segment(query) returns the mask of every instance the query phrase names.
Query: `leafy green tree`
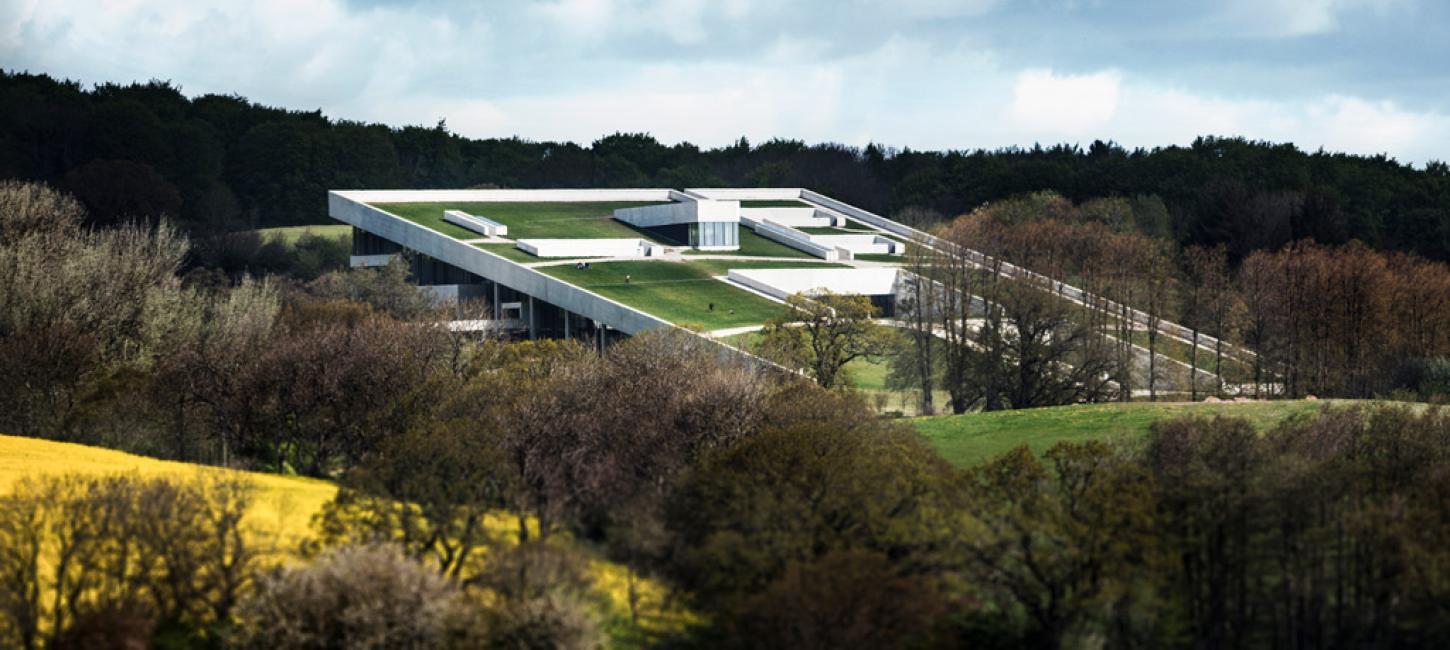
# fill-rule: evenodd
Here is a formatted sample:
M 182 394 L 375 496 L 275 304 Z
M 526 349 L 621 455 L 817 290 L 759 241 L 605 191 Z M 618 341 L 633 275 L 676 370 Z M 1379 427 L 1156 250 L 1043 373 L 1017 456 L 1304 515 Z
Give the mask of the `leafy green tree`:
M 954 518 L 941 516 L 954 508 L 950 496 L 951 472 L 915 433 L 873 417 L 857 398 L 812 387 L 791 389 L 772 400 L 771 426 L 731 447 L 709 454 L 669 500 L 666 513 L 667 529 L 675 539 L 669 573 L 708 607 L 728 610 L 768 588 L 793 563 L 809 564 L 833 550 L 868 549 L 892 557 L 903 575 L 930 570 L 943 543 L 958 533 Z
M 489 515 L 507 504 L 510 476 L 505 470 L 504 452 L 488 435 L 467 423 L 455 421 L 423 422 L 387 439 L 379 450 L 345 474 L 341 491 L 316 517 L 321 543 L 331 546 L 384 541 L 395 544 L 410 557 L 437 567 L 441 573 L 455 580 L 469 579 L 478 569 L 484 550 L 496 541 L 489 526 Z
M 960 538 L 968 576 L 1007 612 L 1021 612 L 1026 615 L 1027 641 L 1033 647 L 1052 649 L 1077 645 L 1069 639 L 1091 638 L 1103 629 L 1118 625 L 1117 636 L 1133 638 L 1131 628 L 1141 601 L 1151 601 L 1154 576 L 1167 559 L 1158 541 L 1155 483 L 1142 467 L 1124 454 L 1100 442 L 1058 444 L 1046 453 L 1047 466 L 1023 446 L 966 473 L 967 509 L 971 514 L 970 530 Z
M 879 311 L 866 296 L 836 294 L 829 291 L 787 296 L 785 312 L 766 323 L 758 349 L 767 357 L 790 368 L 804 368 L 820 386 L 828 389 L 847 384 L 850 378 L 844 371 L 847 364 L 856 359 L 876 359 L 888 354 L 892 348 L 892 339 L 888 329 L 874 321 Z

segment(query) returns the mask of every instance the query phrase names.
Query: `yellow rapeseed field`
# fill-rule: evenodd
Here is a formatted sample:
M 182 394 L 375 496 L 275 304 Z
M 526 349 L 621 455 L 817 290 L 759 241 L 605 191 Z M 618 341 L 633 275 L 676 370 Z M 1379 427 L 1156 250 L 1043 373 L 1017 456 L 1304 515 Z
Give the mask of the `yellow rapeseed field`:
M 198 473 L 225 471 L 219 469 L 180 462 L 159 460 L 112 450 L 83 445 L 0 435 L 0 494 L 8 493 L 15 483 L 25 477 L 53 474 L 101 474 L 134 473 L 145 476 L 195 477 Z M 291 556 L 312 533 L 312 517 L 336 494 L 337 488 L 333 483 L 322 480 L 252 472 L 242 472 L 256 488 L 253 504 L 248 515 L 248 525 L 258 543 L 275 550 L 283 557 Z M 662 585 L 652 581 L 643 581 L 637 586 L 640 599 L 640 630 L 625 635 L 654 634 L 678 628 L 692 621 L 693 615 L 671 603 Z M 614 616 L 628 616 L 628 572 L 620 565 L 597 559 L 592 562 L 596 586 L 607 598 Z M 509 513 L 501 513 L 491 524 L 505 538 L 515 529 L 517 520 Z

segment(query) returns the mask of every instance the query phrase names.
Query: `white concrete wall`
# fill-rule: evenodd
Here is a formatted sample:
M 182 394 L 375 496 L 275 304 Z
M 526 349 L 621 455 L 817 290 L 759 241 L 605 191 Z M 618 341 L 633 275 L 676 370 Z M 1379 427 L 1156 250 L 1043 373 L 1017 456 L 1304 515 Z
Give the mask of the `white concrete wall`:
M 810 235 L 811 241 L 821 244 L 850 250 L 854 255 L 869 254 L 899 254 L 901 246 L 894 240 L 876 235 L 862 234 L 845 234 L 841 235 Z
M 596 202 L 619 201 L 670 201 L 680 193 L 667 189 L 529 189 L 525 190 L 337 190 L 329 193 L 360 203 L 453 202 Z
M 727 275 L 728 279 L 779 299 L 798 293 L 826 290 L 840 294 L 863 295 L 896 295 L 900 270 L 888 267 L 870 268 L 822 269 L 816 268 L 781 269 L 730 269 Z
M 789 227 L 779 225 L 767 220 L 752 223 L 756 234 L 829 261 L 839 261 L 840 255 L 836 248 L 811 241 L 809 235 Z
M 542 258 L 607 257 L 632 257 L 648 255 L 654 245 L 644 239 L 611 238 L 607 239 L 522 239 L 517 241 L 517 248 Z
M 686 193 L 717 200 L 788 200 L 801 198 L 803 190 L 799 188 L 688 188 Z
M 473 215 L 457 210 L 447 210 L 443 213 L 445 221 L 484 235 L 488 237 L 498 237 L 507 235 L 507 226 L 482 216 Z
M 740 209 L 737 201 L 696 200 L 693 199 L 669 204 L 618 209 L 614 211 L 614 219 L 642 228 L 704 222 L 738 222 Z
M 803 227 L 829 227 L 837 225 L 844 225 L 844 218 L 840 219 L 841 223 L 837 224 L 831 215 L 818 211 L 814 208 L 804 206 L 800 208 L 770 207 L 766 208 L 740 208 L 741 219 L 749 218 L 756 221 L 769 220 L 781 225 L 798 228 Z

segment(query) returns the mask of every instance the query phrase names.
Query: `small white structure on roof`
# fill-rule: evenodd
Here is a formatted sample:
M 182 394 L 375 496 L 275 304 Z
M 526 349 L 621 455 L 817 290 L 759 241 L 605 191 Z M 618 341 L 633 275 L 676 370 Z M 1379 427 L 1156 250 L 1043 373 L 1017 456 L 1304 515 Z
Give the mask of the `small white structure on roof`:
M 460 210 L 446 210 L 443 216 L 445 221 L 484 235 L 488 237 L 499 237 L 507 235 L 507 226 L 482 216 L 471 215 Z
M 845 225 L 846 221 L 845 216 L 835 215 L 802 204 L 802 207 L 741 207 L 740 212 L 740 217 L 743 222 L 758 222 L 768 220 L 781 225 L 792 227 L 839 227 Z
M 810 241 L 835 248 L 845 249 L 851 251 L 853 255 L 872 254 L 900 254 L 904 252 L 904 247 L 901 243 L 887 237 L 871 234 L 841 234 L 837 235 L 809 235 Z
M 661 246 L 643 239 L 631 238 L 606 238 L 602 239 L 521 239 L 517 241 L 516 247 L 538 257 L 545 258 L 625 257 L 644 257 L 656 254 L 657 249 L 663 251 Z
M 832 293 L 873 296 L 895 296 L 897 289 L 899 269 L 892 267 L 874 267 L 870 268 L 840 268 L 732 269 L 728 271 L 727 279 L 782 300 L 792 294 L 826 290 Z
M 734 200 L 719 201 L 710 199 L 704 199 L 682 194 L 679 202 L 614 210 L 614 218 L 635 227 L 652 231 L 665 238 L 681 242 L 699 250 L 734 250 L 739 248 L 738 231 L 740 219 L 740 203 Z

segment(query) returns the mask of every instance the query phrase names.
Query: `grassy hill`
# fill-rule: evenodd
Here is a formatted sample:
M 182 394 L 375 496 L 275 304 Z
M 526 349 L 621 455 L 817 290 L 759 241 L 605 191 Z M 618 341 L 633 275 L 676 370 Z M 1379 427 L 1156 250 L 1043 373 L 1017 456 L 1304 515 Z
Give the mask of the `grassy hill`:
M 1294 415 L 1314 413 L 1328 404 L 1345 404 L 1353 401 L 1314 401 L 1293 400 L 1238 403 L 1150 403 L 1142 402 L 1081 405 L 944 416 L 918 417 L 909 420 L 946 459 L 960 466 L 969 466 L 982 462 L 1024 443 L 1039 454 L 1058 442 L 1125 437 L 1136 439 L 1145 436 L 1153 421 L 1189 415 L 1209 417 L 1223 415 L 1245 417 L 1261 430 L 1269 428 Z
M 136 473 L 143 476 L 192 477 L 201 472 L 216 472 L 221 470 L 186 463 L 160 460 L 90 446 L 0 435 L 0 493 L 8 492 L 14 483 L 25 476 L 67 473 L 95 474 Z M 257 490 L 250 517 L 254 532 L 276 542 L 281 549 L 293 549 L 309 534 L 311 517 L 336 494 L 337 487 L 328 481 L 259 473 L 245 473 Z

